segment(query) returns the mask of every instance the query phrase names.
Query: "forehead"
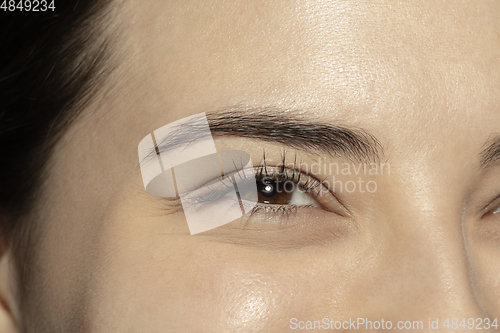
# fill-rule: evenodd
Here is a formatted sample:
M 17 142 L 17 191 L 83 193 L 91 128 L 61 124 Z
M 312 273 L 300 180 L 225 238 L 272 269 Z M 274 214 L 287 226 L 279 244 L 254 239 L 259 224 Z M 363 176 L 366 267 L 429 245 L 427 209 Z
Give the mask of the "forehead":
M 117 160 L 127 161 L 119 166 L 136 172 L 136 147 L 140 140 L 158 127 L 193 114 L 223 109 L 229 106 L 258 107 L 274 106 L 286 110 L 299 110 L 304 116 L 327 123 L 364 128 L 376 136 L 391 155 L 391 163 L 419 163 L 422 168 L 429 168 L 429 161 L 448 159 L 448 164 L 465 165 L 474 153 L 476 166 L 484 143 L 499 133 L 500 78 L 500 1 L 493 0 L 469 1 L 312 1 L 298 0 L 276 1 L 153 1 L 144 2 L 125 1 L 120 11 L 125 36 L 114 52 L 121 54 L 114 94 L 98 111 L 99 116 L 87 117 L 88 122 L 81 122 L 77 142 L 89 141 L 88 129 L 97 134 L 88 148 L 99 147 L 98 158 L 106 168 Z M 102 144 L 113 141 L 117 146 Z
M 149 90 L 150 96 L 162 105 L 161 111 L 150 107 L 153 113 L 169 110 L 191 113 L 240 103 L 260 105 L 274 105 L 311 110 L 328 117 L 356 123 L 369 119 L 373 122 L 399 121 L 402 114 L 411 121 L 441 117 L 471 121 L 488 111 L 498 107 L 498 87 L 500 68 L 500 2 L 495 1 L 332 1 L 155 1 L 138 4 L 128 10 L 132 24 L 127 27 L 128 41 L 135 51 L 129 60 L 134 61 L 131 74 L 141 83 L 141 90 Z

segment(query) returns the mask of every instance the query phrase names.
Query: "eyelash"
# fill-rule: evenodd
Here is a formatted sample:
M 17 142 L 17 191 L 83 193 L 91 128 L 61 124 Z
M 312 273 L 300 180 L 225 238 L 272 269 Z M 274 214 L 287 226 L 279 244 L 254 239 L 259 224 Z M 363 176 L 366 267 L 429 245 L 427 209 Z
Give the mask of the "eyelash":
M 189 199 L 181 203 L 179 197 L 170 203 L 167 209 L 171 212 L 175 212 L 182 209 L 183 205 L 187 204 L 202 205 L 208 205 L 213 204 L 222 199 L 227 195 L 229 191 L 234 191 L 236 185 L 240 190 L 242 183 L 244 188 L 245 181 L 257 183 L 264 179 L 274 181 L 279 181 L 284 183 L 291 182 L 294 186 L 293 192 L 298 189 L 309 196 L 314 200 L 316 205 L 271 204 L 259 202 L 250 209 L 244 217 L 243 223 L 245 227 L 252 217 L 259 213 L 267 217 L 281 215 L 279 225 L 288 218 L 298 213 L 299 209 L 322 209 L 327 211 L 331 211 L 316 200 L 323 189 L 322 182 L 302 172 L 300 162 L 297 166 L 297 155 L 295 154 L 293 162 L 293 167 L 285 163 L 288 157 L 286 151 L 282 151 L 281 162 L 276 166 L 268 166 L 264 150 L 261 165 L 252 168 L 254 177 L 250 177 L 247 169 L 242 166 L 237 168 L 234 172 L 215 178 L 208 183 L 200 187 L 201 191 L 197 193 L 197 190 L 193 191 Z M 238 178 L 243 182 L 236 184 Z M 241 200 L 241 204 L 245 205 L 248 204 Z
M 255 182 L 262 182 L 264 179 L 272 181 L 278 181 L 284 183 L 290 182 L 299 189 L 309 195 L 315 200 L 321 192 L 319 190 L 322 182 L 315 179 L 308 175 L 304 175 L 301 170 L 300 163 L 297 167 L 297 155 L 294 156 L 294 161 L 293 168 L 286 168 L 287 152 L 283 151 L 280 165 L 276 167 L 267 167 L 265 152 L 263 152 L 263 156 L 261 166 L 254 168 Z M 282 218 L 288 217 L 297 213 L 298 209 L 313 208 L 318 208 L 311 205 L 295 205 L 281 204 L 283 205 L 273 204 L 257 203 L 251 210 L 247 222 L 251 219 L 254 214 L 261 212 L 274 215 L 281 214 Z M 238 170 L 227 177 L 233 176 L 242 179 L 248 179 L 247 175 Z M 300 181 L 307 177 L 305 181 Z

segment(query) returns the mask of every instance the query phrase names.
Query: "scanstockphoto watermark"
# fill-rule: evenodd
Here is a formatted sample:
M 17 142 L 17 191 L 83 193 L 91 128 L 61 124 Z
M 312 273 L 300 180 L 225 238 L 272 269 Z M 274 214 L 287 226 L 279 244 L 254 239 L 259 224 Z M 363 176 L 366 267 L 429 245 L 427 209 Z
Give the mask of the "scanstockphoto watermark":
M 296 162 L 282 165 L 289 170 L 295 170 L 299 169 L 300 173 L 304 173 L 310 175 L 320 175 L 324 178 L 319 182 L 316 189 L 319 195 L 321 192 L 350 193 L 358 192 L 361 193 L 373 193 L 377 191 L 378 187 L 376 176 L 391 175 L 390 163 L 326 163 L 324 160 L 321 159 L 311 164 L 304 163 L 296 164 Z M 263 185 L 267 185 L 271 180 L 276 184 L 278 193 L 290 193 L 297 189 L 293 180 L 284 181 L 277 179 L 273 180 L 267 176 L 261 179 Z
M 367 181 L 359 177 L 355 180 L 338 180 L 333 176 L 332 180 L 325 179 L 319 182 L 315 188 L 320 196 L 324 192 L 331 192 L 340 193 L 344 192 L 351 193 L 357 192 L 362 193 L 374 193 L 378 190 L 378 185 L 376 181 L 372 180 Z M 296 183 L 292 180 L 287 180 L 283 181 L 279 179 L 274 179 L 270 177 L 264 177 L 261 181 L 264 186 L 268 186 L 272 181 L 276 186 L 276 193 L 291 193 L 296 190 L 301 191 L 300 187 L 296 189 Z
M 427 320 L 413 321 L 408 320 L 404 321 L 376 320 L 370 320 L 366 318 L 361 318 L 340 320 L 336 320 L 329 318 L 324 318 L 320 320 L 309 321 L 305 321 L 295 318 L 291 318 L 289 322 L 291 330 L 315 330 L 319 329 L 342 330 L 377 330 L 381 329 L 386 330 L 394 329 L 403 330 L 435 330 L 442 330 L 444 329 L 454 331 L 458 329 L 481 330 L 488 330 L 492 328 L 497 330 L 499 326 L 498 322 L 498 318 L 428 318 Z
M 390 163 L 355 163 L 353 162 L 349 163 L 327 162 L 321 158 L 317 161 L 310 164 L 301 163 L 300 166 L 307 172 L 311 174 L 339 175 L 348 176 L 366 176 L 389 175 L 391 172 Z
M 322 320 L 310 321 L 303 321 L 296 318 L 291 318 L 289 327 L 293 330 L 312 330 L 321 329 L 325 330 L 329 329 L 342 330 L 362 330 L 397 329 L 420 330 L 424 329 L 424 321 L 402 321 L 394 322 L 387 320 L 387 321 L 383 319 L 375 321 L 369 320 L 366 318 L 360 318 L 345 320 L 336 320 L 329 318 L 323 318 Z

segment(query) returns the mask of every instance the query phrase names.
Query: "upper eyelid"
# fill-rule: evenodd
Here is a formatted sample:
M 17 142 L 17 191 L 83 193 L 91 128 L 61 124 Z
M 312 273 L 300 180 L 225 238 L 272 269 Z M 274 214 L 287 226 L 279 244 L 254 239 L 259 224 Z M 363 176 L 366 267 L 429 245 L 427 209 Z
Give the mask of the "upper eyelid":
M 196 190 L 192 191 L 195 192 L 201 189 L 206 188 L 210 189 L 210 186 L 222 183 L 228 191 L 220 190 L 215 190 L 214 193 L 218 193 L 218 195 L 214 195 L 215 200 L 207 200 L 199 201 L 199 203 L 204 202 L 209 202 L 214 201 L 221 198 L 231 190 L 234 188 L 225 183 L 228 181 L 233 185 L 235 185 L 235 181 L 233 181 L 232 177 L 237 177 L 239 174 L 240 179 L 248 181 L 258 181 L 257 177 L 260 177 L 263 166 L 255 166 L 253 168 L 255 177 L 251 179 L 245 175 L 247 174 L 240 172 L 246 168 L 236 170 L 228 174 L 223 175 L 216 178 L 200 186 Z M 268 166 L 265 177 L 274 178 L 272 177 L 280 176 L 284 173 L 278 172 L 271 172 L 271 170 L 282 168 L 280 167 Z M 320 186 L 321 182 L 315 178 L 302 172 L 301 171 L 302 177 L 307 177 L 313 181 L 317 185 L 314 187 Z M 293 179 L 294 184 L 299 184 L 299 182 Z
M 283 169 L 283 165 L 273 166 L 267 166 L 266 169 L 263 163 L 261 166 L 256 166 L 252 169 L 260 169 L 257 173 L 256 178 L 260 175 L 271 178 L 284 175 L 288 173 L 292 173 L 292 178 L 289 179 L 296 185 L 299 186 L 302 181 L 305 181 L 305 183 L 309 183 L 310 180 L 314 185 L 308 189 L 308 193 L 315 201 L 320 194 L 319 189 L 315 194 L 314 189 L 319 188 L 323 186 L 322 182 L 315 177 L 305 172 L 301 169 L 293 169 L 285 167 Z M 337 202 L 341 205 L 350 213 L 350 212 L 345 206 L 339 199 L 336 195 L 331 192 L 330 189 L 325 187 L 328 192 L 334 197 Z M 265 170 L 265 176 L 261 171 Z M 323 206 L 321 203 L 317 203 L 321 206 Z M 284 172 L 280 170 L 288 170 Z M 273 172 L 274 169 L 277 172 Z
M 295 180 L 300 179 L 301 182 L 306 180 L 315 183 L 314 187 L 318 188 L 317 195 L 314 195 L 314 191 L 307 193 L 316 201 L 322 189 L 325 189 L 343 209 L 346 216 L 352 216 L 352 212 L 344 203 L 337 193 L 330 188 L 324 185 L 324 181 L 326 178 L 322 180 L 302 169 L 302 162 L 297 163 L 299 155 L 295 153 L 293 157 L 293 168 L 291 163 L 286 163 L 288 155 L 286 151 L 282 151 L 281 162 L 274 165 L 268 165 L 265 151 L 263 151 L 263 157 L 259 165 L 255 165 L 250 168 L 242 167 L 236 167 L 235 170 L 230 173 L 222 175 L 198 187 L 199 189 L 216 180 L 222 180 L 229 177 L 234 186 L 234 181 L 230 178 L 235 177 L 234 180 L 238 182 L 238 178 L 243 180 L 248 178 L 246 174 L 243 170 L 254 169 L 254 177 L 252 177 L 251 181 L 257 181 L 256 176 L 261 175 L 272 177 L 284 175 L 292 175 L 292 179 L 296 185 L 300 183 Z M 219 191 L 219 195 L 215 195 L 213 201 L 224 197 L 229 192 L 225 191 Z M 319 206 L 325 209 L 324 203 L 318 202 Z M 232 186 L 227 186 L 228 191 L 232 190 Z M 263 203 L 256 203 L 260 206 L 263 206 Z
M 491 211 L 497 209 L 500 205 L 500 196 L 498 196 L 492 200 L 486 207 L 482 209 L 481 213 L 481 217 L 484 217 L 490 215 Z

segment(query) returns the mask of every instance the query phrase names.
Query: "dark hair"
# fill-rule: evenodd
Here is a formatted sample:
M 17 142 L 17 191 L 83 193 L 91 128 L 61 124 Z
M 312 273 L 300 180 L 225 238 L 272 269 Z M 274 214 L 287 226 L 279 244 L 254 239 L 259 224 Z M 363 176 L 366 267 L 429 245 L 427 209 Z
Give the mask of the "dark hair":
M 110 28 L 108 22 L 115 6 L 108 6 L 111 0 L 55 1 L 55 11 L 37 12 L 1 11 L 0 43 L 2 50 L 0 56 L 0 237 L 16 250 L 15 259 L 22 261 L 22 249 L 31 244 L 24 239 L 32 226 L 26 226 L 25 219 L 36 205 L 37 198 L 52 149 L 72 121 L 76 119 L 85 105 L 90 102 L 103 85 L 113 68 L 111 45 L 116 42 L 117 29 Z

